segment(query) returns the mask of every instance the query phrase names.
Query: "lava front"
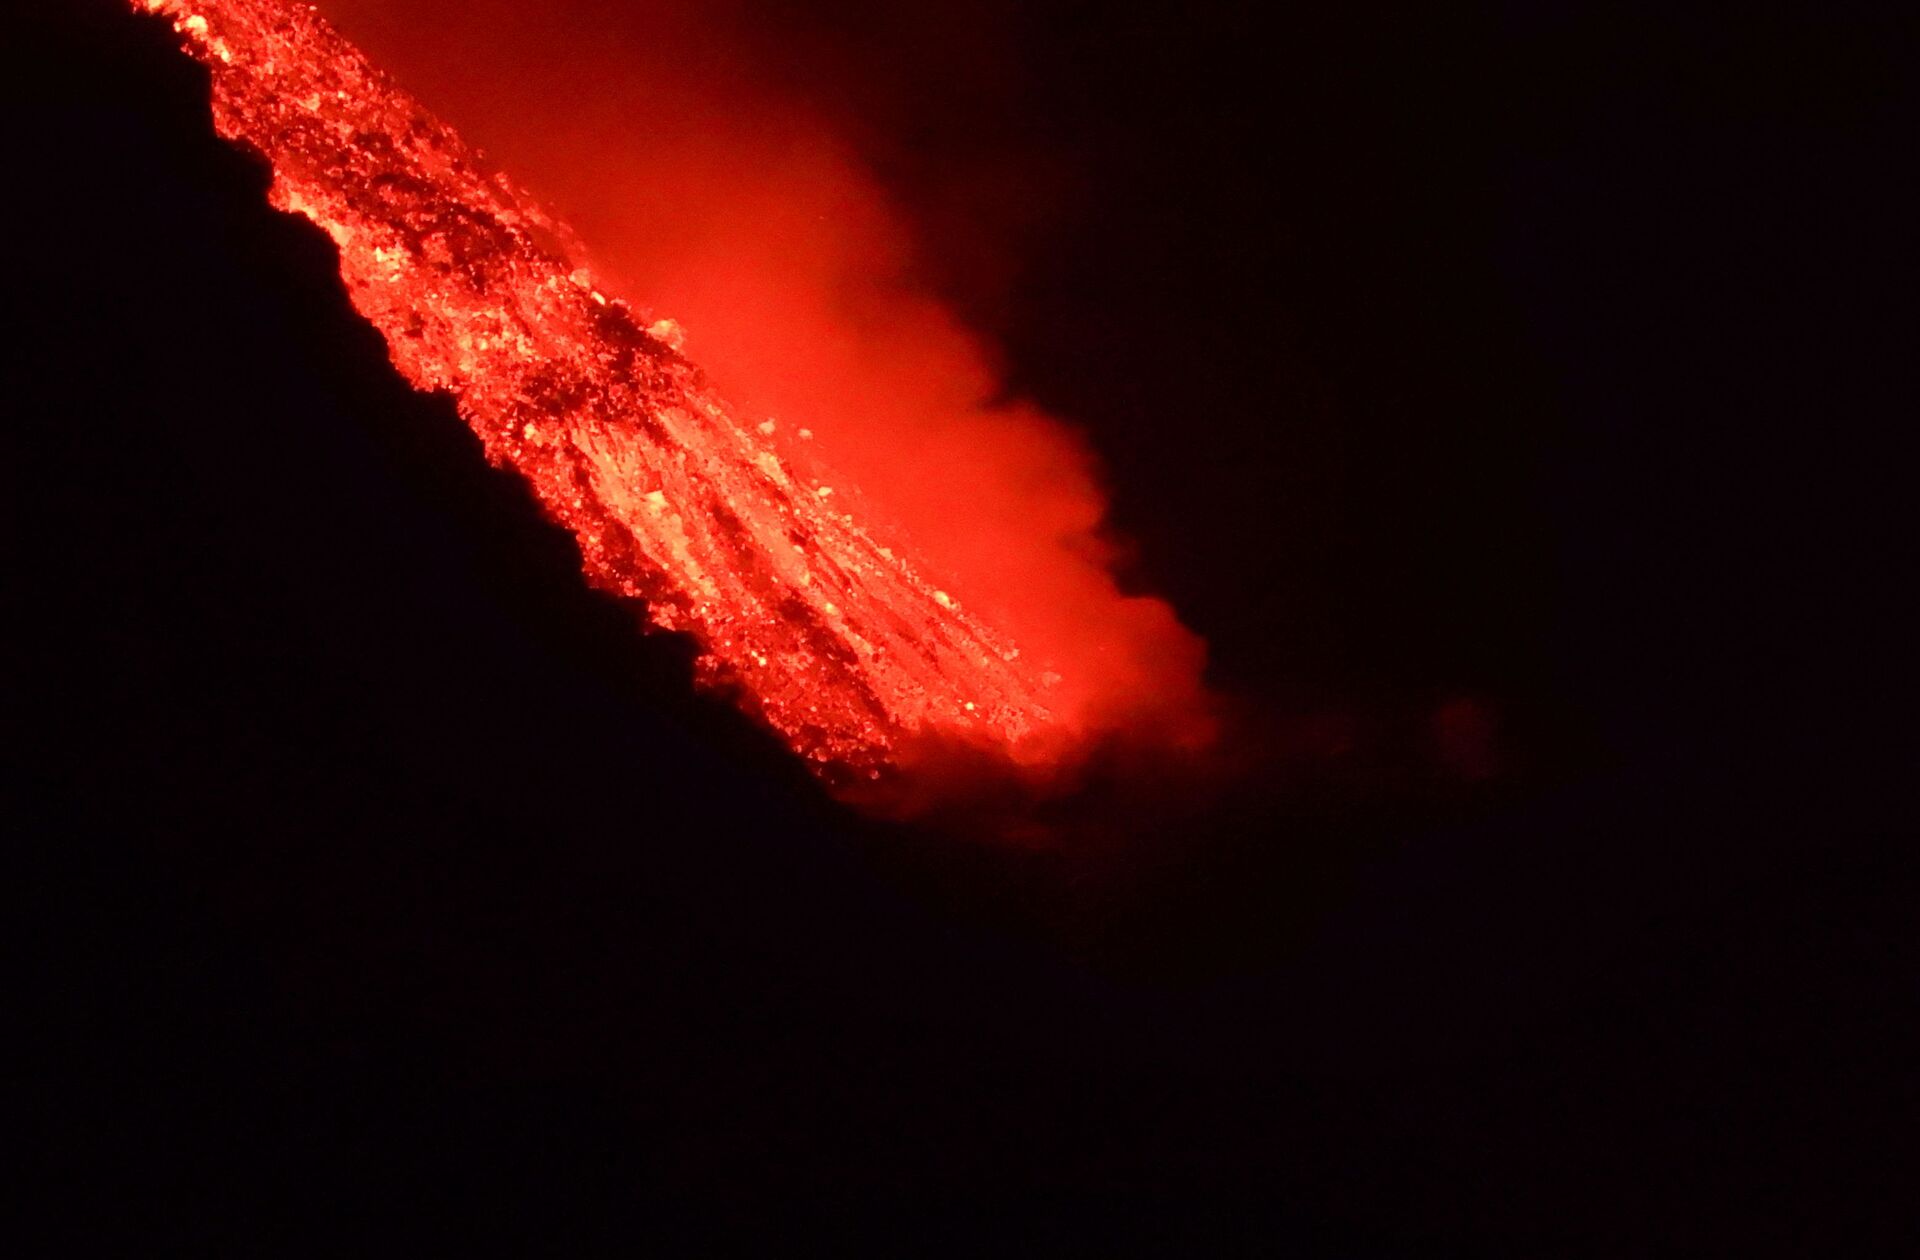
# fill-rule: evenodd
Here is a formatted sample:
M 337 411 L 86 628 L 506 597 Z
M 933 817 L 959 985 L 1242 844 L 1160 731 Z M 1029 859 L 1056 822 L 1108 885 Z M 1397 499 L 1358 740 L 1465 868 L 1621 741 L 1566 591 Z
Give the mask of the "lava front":
M 832 782 L 879 777 L 920 736 L 956 739 L 1030 762 L 1071 736 L 1047 699 L 1054 680 L 918 570 L 900 540 L 877 538 L 850 487 L 824 483 L 801 434 L 732 411 L 679 352 L 672 322 L 651 320 L 599 290 L 572 235 L 394 84 L 307 5 L 276 0 L 134 0 L 135 7 L 170 17 L 187 51 L 211 70 L 216 130 L 271 161 L 273 205 L 308 217 L 334 239 L 353 304 L 384 335 L 396 368 L 418 389 L 447 391 L 493 462 L 525 476 L 548 514 L 577 537 L 587 577 L 603 590 L 644 601 L 651 622 L 697 639 L 701 682 L 724 687 Z

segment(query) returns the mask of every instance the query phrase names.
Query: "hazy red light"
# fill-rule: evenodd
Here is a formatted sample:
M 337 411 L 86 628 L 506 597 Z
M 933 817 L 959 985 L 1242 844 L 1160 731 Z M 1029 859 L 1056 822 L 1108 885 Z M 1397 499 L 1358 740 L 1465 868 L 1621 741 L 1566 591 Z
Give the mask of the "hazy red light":
M 901 743 L 919 731 L 991 743 L 1026 765 L 1069 764 L 1090 741 L 1114 731 L 1153 742 L 1195 743 L 1209 730 L 1198 680 L 1202 648 L 1162 601 L 1119 594 L 1098 529 L 1105 506 L 1086 447 L 1072 432 L 1025 404 L 990 404 L 997 385 L 988 353 L 942 306 L 912 285 L 909 234 L 830 130 L 754 80 L 720 22 L 667 5 L 646 48 L 599 44 L 552 9 L 470 4 L 333 5 L 456 121 L 482 135 L 499 161 L 556 201 L 583 231 L 600 286 L 647 303 L 638 325 L 671 316 L 734 408 L 674 368 L 620 405 L 699 413 L 662 448 L 600 461 L 638 476 L 691 441 L 697 468 L 670 487 L 676 512 L 704 503 L 702 564 L 737 564 L 716 603 L 697 591 L 699 564 L 672 559 L 652 485 L 601 480 L 581 506 L 579 426 L 605 420 L 590 409 L 555 418 L 558 448 L 523 402 L 529 352 L 503 358 L 499 343 L 513 336 L 592 375 L 607 346 L 592 308 L 544 312 L 529 335 L 500 322 L 486 304 L 512 306 L 554 280 L 525 258 L 489 275 L 478 298 L 434 292 L 425 260 L 377 258 L 341 224 L 370 212 L 337 199 L 309 151 L 286 148 L 284 98 L 322 68 L 265 61 L 348 55 L 317 40 L 304 7 L 273 0 L 141 0 L 172 15 L 216 72 L 216 112 L 224 129 L 276 159 L 278 199 L 333 230 L 359 305 L 394 343 L 396 362 L 418 385 L 451 388 L 495 459 L 525 473 L 554 515 L 580 534 L 596 582 L 655 600 L 657 621 L 701 635 L 721 672 L 744 683 L 798 750 L 839 764 L 898 764 Z M 326 104 L 341 145 L 364 145 L 366 128 L 411 126 Z M 408 304 L 451 318 L 445 343 L 407 341 Z M 787 460 L 800 490 L 762 485 L 752 466 L 768 452 Z M 754 554 L 734 556 L 711 526 L 715 515 L 745 522 Z M 782 597 L 768 582 L 814 601 L 806 624 L 778 625 Z M 624 529 L 663 548 L 651 562 L 607 541 Z M 869 552 L 886 539 L 921 559 L 920 575 Z M 778 536 L 790 524 L 810 538 L 801 562 Z M 841 661 L 846 643 L 879 643 L 881 651 Z M 836 604 L 814 581 L 850 582 Z M 654 581 L 663 562 L 683 608 Z M 453 199 L 496 196 L 447 188 L 434 194 Z

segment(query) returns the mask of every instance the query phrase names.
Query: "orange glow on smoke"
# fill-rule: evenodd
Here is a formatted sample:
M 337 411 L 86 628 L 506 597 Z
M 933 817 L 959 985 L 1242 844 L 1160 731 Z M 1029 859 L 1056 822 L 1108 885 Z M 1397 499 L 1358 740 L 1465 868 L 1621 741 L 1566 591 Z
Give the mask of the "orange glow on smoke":
M 431 102 L 564 211 L 586 241 L 550 218 L 370 65 L 308 6 L 277 0 L 135 0 L 169 16 L 214 77 L 216 127 L 274 162 L 274 204 L 308 215 L 334 236 L 355 306 L 386 335 L 397 367 L 418 387 L 449 390 L 495 462 L 526 475 L 549 513 L 576 534 L 595 585 L 648 600 L 653 621 L 699 638 L 703 679 L 722 683 L 834 781 L 868 778 L 908 762 L 926 741 L 970 743 L 1034 769 L 1071 764 L 1102 737 L 1189 746 L 1209 733 L 1199 675 L 1203 648 L 1163 601 L 1119 593 L 1099 526 L 1105 507 L 1088 450 L 1073 432 L 1026 404 L 1000 403 L 989 353 L 942 305 L 913 287 L 911 238 L 878 189 L 823 123 L 757 80 L 720 21 L 668 4 L 646 48 L 602 41 L 543 7 L 481 3 L 328 4 Z

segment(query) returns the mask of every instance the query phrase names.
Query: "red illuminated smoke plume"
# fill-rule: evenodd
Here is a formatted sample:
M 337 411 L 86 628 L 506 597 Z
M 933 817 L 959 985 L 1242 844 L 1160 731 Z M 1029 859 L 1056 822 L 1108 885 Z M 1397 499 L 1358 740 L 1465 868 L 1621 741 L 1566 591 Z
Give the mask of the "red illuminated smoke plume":
M 802 278 L 757 258 L 735 216 L 712 211 L 719 230 L 695 242 L 673 215 L 659 223 L 676 278 L 662 288 L 690 298 L 696 342 L 711 319 L 729 383 L 782 416 L 737 411 L 682 354 L 678 325 L 636 313 L 589 270 L 573 236 L 384 76 L 308 6 L 279 0 L 135 0 L 138 7 L 165 13 L 212 74 L 216 129 L 271 160 L 273 204 L 312 219 L 335 240 L 354 306 L 385 335 L 395 365 L 417 388 L 449 391 L 493 461 L 526 477 L 548 513 L 578 537 L 588 577 L 604 590 L 645 599 L 653 622 L 697 638 L 703 680 L 723 681 L 796 750 L 837 781 L 879 776 L 929 742 L 972 744 L 1031 767 L 1071 763 L 1092 740 L 1121 728 L 1182 742 L 1198 734 L 1198 645 L 1160 601 L 1122 597 L 1101 565 L 1094 539 L 1102 509 L 1081 447 L 1030 408 L 984 406 L 994 386 L 973 343 L 935 305 L 898 299 L 884 335 L 833 348 L 847 318 L 821 297 L 862 266 L 886 268 L 898 232 L 853 168 L 840 164 L 842 204 L 880 254 L 821 258 L 815 244 L 798 251 L 827 272 Z M 803 230 L 768 207 L 760 241 Z M 738 318 L 772 308 L 790 335 L 783 350 L 778 328 Z M 921 546 L 916 553 L 880 522 L 897 524 Z

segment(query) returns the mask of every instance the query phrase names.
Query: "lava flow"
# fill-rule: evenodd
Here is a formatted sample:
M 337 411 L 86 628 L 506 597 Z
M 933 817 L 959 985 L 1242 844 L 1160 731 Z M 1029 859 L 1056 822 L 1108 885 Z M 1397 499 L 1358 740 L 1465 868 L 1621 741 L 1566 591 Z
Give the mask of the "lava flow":
M 315 221 L 336 242 L 352 304 L 384 334 L 395 366 L 417 389 L 448 391 L 493 463 L 524 475 L 549 515 L 577 536 L 587 576 L 598 588 L 643 601 L 652 623 L 696 638 L 700 681 L 726 689 L 834 783 L 878 778 L 924 737 L 969 744 L 1028 765 L 1060 759 L 1088 733 L 1072 706 L 1059 703 L 1062 662 L 1036 662 L 928 578 L 899 541 L 877 537 L 850 487 L 830 483 L 799 432 L 733 411 L 680 351 L 675 325 L 649 319 L 599 287 L 571 233 L 386 77 L 308 5 L 277 0 L 133 0 L 135 8 L 165 14 L 211 75 L 217 132 L 264 155 L 272 165 L 271 203 Z

